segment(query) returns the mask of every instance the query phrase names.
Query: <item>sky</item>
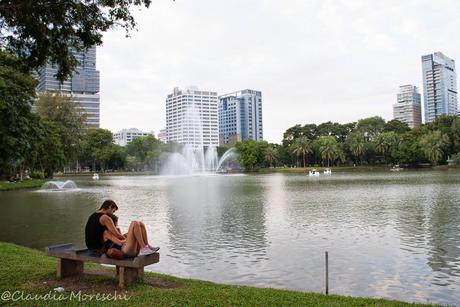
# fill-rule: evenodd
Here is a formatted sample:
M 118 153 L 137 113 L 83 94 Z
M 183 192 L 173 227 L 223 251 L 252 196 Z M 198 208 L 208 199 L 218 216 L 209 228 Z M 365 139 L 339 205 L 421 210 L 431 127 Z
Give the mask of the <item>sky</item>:
M 118 29 L 104 33 L 104 45 L 97 48 L 97 67 L 101 75 L 101 127 L 115 131 L 132 127 L 157 133 L 165 126 L 165 99 L 174 87 L 196 86 L 202 90 L 217 91 L 219 95 L 248 88 L 262 91 L 264 139 L 279 144 L 285 130 L 297 124 L 318 123 L 329 121 L 344 123 L 356 121 L 362 118 L 379 115 L 387 120 L 392 119 L 392 108 L 400 85 L 413 84 L 422 89 L 421 56 L 438 51 L 460 62 L 460 0 L 292 0 L 288 1 L 256 0 L 154 0 L 148 9 L 133 9 L 138 26 L 127 39 L 124 30 Z

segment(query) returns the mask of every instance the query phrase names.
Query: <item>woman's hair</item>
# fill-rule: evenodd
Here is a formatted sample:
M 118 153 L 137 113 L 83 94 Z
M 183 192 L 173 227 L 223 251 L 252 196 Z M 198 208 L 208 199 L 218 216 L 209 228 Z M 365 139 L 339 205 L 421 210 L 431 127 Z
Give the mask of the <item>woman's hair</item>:
M 101 206 L 99 210 L 106 210 L 112 208 L 116 208 L 114 209 L 118 210 L 118 206 L 116 204 L 113 200 L 105 200 Z
M 107 214 L 107 216 L 109 216 L 112 220 L 115 226 L 116 226 L 118 221 L 118 217 L 116 215 L 112 214 Z

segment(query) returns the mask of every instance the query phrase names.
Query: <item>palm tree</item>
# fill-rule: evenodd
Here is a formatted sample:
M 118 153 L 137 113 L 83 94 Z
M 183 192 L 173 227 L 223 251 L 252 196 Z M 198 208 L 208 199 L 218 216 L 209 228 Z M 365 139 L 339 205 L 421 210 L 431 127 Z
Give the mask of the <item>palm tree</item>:
M 379 134 L 376 139 L 375 144 L 375 148 L 376 152 L 380 154 L 384 157 L 385 161 L 387 160 L 388 153 L 390 153 L 393 147 L 398 145 L 399 141 L 398 135 L 393 131 L 389 131 L 391 132 L 384 132 Z
M 329 136 L 323 136 L 318 139 L 319 148 L 319 152 L 323 161 L 327 161 L 327 165 L 329 168 L 331 160 L 332 161 L 334 161 L 343 156 L 343 154 L 340 149 L 336 140 L 335 137 Z
M 270 146 L 266 148 L 264 153 L 264 157 L 267 162 L 269 162 L 270 166 L 271 167 L 272 167 L 274 162 L 275 162 L 275 165 L 278 158 L 278 152 L 276 148 Z
M 293 144 L 291 149 L 293 154 L 294 154 L 298 157 L 299 156 L 303 156 L 303 167 L 307 166 L 306 165 L 306 156 L 307 154 L 311 154 L 313 152 L 312 148 L 312 144 L 310 140 L 306 137 L 303 136 L 295 140 Z
M 441 131 L 437 130 L 430 133 L 422 137 L 420 143 L 422 147 L 426 157 L 436 166 L 443 157 L 445 153 L 445 149 L 449 144 L 450 141 L 448 136 L 446 134 L 442 134 Z
M 356 134 L 351 134 L 347 140 L 348 145 L 352 155 L 354 156 L 356 160 L 354 161 L 359 160 L 361 164 L 362 162 L 362 157 L 365 155 L 366 151 L 366 145 L 365 138 L 363 134 L 355 133 Z

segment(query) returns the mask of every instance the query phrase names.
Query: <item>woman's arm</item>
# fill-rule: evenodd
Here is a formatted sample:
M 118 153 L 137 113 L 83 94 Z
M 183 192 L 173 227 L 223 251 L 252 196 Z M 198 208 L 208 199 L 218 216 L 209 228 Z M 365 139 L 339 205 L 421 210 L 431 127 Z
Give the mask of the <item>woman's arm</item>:
M 119 245 L 123 245 L 126 241 L 127 240 L 121 240 L 116 237 L 116 236 L 111 233 L 107 231 L 105 231 L 109 234 L 107 235 L 110 240 L 114 243 Z

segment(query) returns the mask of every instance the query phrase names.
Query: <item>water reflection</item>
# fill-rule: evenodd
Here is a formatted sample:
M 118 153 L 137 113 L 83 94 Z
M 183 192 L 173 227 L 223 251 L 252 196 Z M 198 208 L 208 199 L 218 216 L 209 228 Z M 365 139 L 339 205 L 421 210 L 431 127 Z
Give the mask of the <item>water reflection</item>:
M 119 205 L 120 226 L 125 230 L 133 219 L 143 220 L 147 224 L 152 244 L 161 246 L 161 262 L 147 269 L 181 276 L 223 282 L 322 292 L 324 288 L 324 250 L 330 252 L 330 289 L 332 293 L 351 295 L 384 297 L 414 301 L 459 304 L 460 280 L 460 208 L 459 172 L 425 172 L 333 174 L 312 180 L 306 176 L 275 174 L 271 175 L 172 177 L 137 176 L 129 177 L 105 177 L 96 182 L 83 178 L 74 179 L 81 190 L 69 193 L 37 193 L 29 191 L 2 192 L 0 196 L 3 211 L 0 217 L 0 239 L 38 248 L 51 244 L 70 242 L 83 245 L 83 228 L 87 218 L 105 198 L 113 198 Z

